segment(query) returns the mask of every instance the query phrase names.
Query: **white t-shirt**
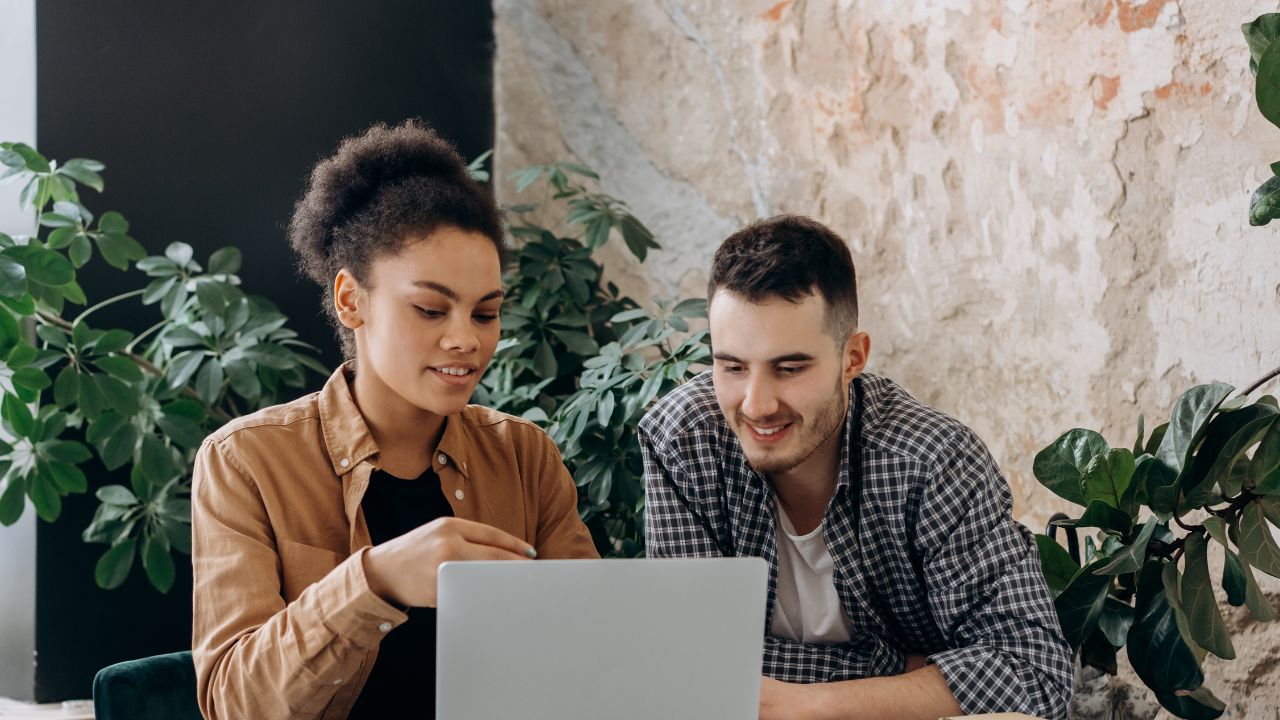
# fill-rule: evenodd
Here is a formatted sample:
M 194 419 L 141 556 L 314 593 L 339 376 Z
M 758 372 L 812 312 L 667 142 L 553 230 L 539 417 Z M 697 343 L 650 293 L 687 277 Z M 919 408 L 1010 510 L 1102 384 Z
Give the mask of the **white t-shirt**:
M 771 623 L 771 634 L 809 644 L 832 645 L 850 641 L 852 625 L 842 607 L 833 581 L 834 563 L 826 544 L 823 524 L 806 535 L 799 535 L 775 497 L 777 540 L 777 587 Z

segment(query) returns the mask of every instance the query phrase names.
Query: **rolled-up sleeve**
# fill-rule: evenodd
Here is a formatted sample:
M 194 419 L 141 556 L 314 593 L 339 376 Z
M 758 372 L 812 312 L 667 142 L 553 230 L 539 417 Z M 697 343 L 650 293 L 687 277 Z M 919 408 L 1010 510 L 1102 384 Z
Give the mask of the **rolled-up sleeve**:
M 215 440 L 207 440 L 198 453 L 193 476 L 193 647 L 199 704 L 204 717 L 213 720 L 232 718 L 312 718 L 323 712 L 343 684 L 352 680 L 365 656 L 391 628 L 403 623 L 408 616 L 370 591 L 363 567 L 364 550 L 356 552 L 286 605 L 282 592 L 280 557 L 267 512 L 252 477 Z
M 932 616 L 945 636 L 947 648 L 927 658 L 938 667 L 965 713 L 1020 712 L 1047 718 L 1065 718 L 1070 700 L 1073 676 L 1071 651 L 1064 638 L 1042 573 L 1033 535 L 1012 517 L 1008 486 L 982 443 L 968 431 L 960 431 L 945 456 L 938 461 L 923 494 L 916 535 Z

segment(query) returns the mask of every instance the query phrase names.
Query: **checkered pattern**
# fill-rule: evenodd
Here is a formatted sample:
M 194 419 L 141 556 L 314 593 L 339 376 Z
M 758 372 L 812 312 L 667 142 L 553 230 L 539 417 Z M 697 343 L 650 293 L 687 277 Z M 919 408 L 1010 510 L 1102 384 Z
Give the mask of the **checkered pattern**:
M 941 671 L 955 697 L 966 713 L 1013 711 L 1049 718 L 1065 717 L 1072 686 L 1072 660 L 1046 587 L 1032 533 L 1012 519 L 1009 486 L 981 441 L 967 427 L 915 399 L 890 380 L 865 373 L 852 383 L 850 407 L 861 406 L 859 472 L 850 473 L 850 438 L 859 424 L 851 411 L 843 432 L 836 492 L 825 519 L 825 536 L 835 564 L 834 583 L 854 631 L 850 642 L 832 646 L 807 645 L 767 634 L 764 641 L 764 674 L 787 682 L 812 683 L 901 673 L 906 654 L 925 654 Z M 649 557 L 756 556 L 770 564 L 766 628 L 770 627 L 776 588 L 777 564 L 772 490 L 765 478 L 751 469 L 718 406 L 708 370 L 663 398 L 639 424 L 646 479 L 646 538 Z

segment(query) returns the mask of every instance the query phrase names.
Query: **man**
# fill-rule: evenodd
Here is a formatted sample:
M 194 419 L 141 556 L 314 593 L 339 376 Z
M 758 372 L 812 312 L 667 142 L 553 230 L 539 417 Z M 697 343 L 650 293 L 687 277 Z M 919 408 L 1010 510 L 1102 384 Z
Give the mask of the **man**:
M 760 718 L 929 718 L 966 713 L 1014 711 L 1050 718 L 1065 717 L 1072 686 L 1071 650 L 1064 640 L 1045 584 L 1032 534 L 1012 519 L 1009 487 L 981 441 L 965 426 L 913 398 L 888 379 L 863 372 L 871 345 L 867 333 L 858 331 L 855 269 L 845 242 L 824 226 L 805 217 L 781 216 L 749 225 L 724 241 L 714 257 L 708 291 L 713 367 L 663 398 L 639 424 L 646 479 L 646 537 L 649 557 L 759 556 L 770 563 Z

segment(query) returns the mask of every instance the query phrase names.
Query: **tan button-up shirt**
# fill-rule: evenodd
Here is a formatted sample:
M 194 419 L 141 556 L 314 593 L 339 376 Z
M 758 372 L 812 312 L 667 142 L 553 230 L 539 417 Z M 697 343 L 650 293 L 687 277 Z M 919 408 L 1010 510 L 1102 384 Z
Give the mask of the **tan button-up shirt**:
M 193 648 L 200 708 L 208 720 L 347 717 L 373 665 L 381 638 L 408 616 L 370 591 L 361 563 L 371 539 L 360 505 L 372 471 L 378 467 L 378 449 L 349 390 L 350 368 L 346 365 L 334 373 L 320 392 L 231 421 L 204 441 L 195 464 L 192 497 L 194 596 Z M 432 464 L 455 516 L 492 525 L 532 544 L 541 558 L 597 557 L 590 535 L 577 514 L 577 491 L 553 443 L 541 429 L 526 421 L 479 406 L 470 406 L 448 419 Z

